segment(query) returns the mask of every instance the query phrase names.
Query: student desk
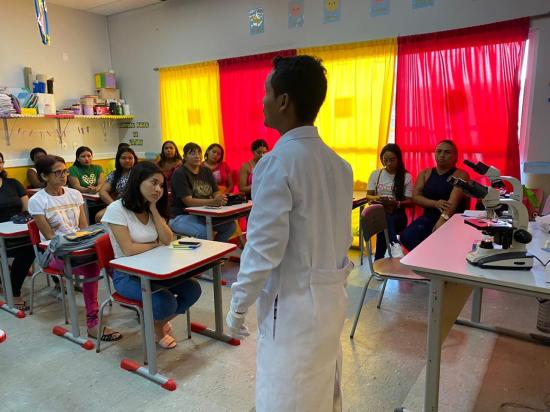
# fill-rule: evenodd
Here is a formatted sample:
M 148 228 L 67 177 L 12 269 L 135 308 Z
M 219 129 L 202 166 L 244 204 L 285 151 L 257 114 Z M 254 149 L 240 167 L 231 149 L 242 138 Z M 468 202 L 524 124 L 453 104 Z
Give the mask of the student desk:
M 402 264 L 416 273 L 430 279 L 428 323 L 427 360 L 424 411 L 438 411 L 441 346 L 448 333 L 471 293 L 475 291 L 471 325 L 502 333 L 502 329 L 485 327 L 480 323 L 481 298 L 479 288 L 487 288 L 541 298 L 550 298 L 550 268 L 545 269 L 537 260 L 531 270 L 482 269 L 468 263 L 465 258 L 466 253 L 471 250 L 472 244 L 481 239 L 481 232 L 463 222 L 463 217 L 457 214 L 401 260 Z M 548 235 L 541 232 L 532 224 L 530 230 L 533 235 L 533 240 L 528 246 L 528 250 L 546 262 L 550 258 L 550 254 L 540 249 Z M 515 337 L 521 334 L 513 333 Z
M 70 254 L 63 257 L 64 267 L 64 277 L 67 283 L 65 288 L 67 297 L 71 327 L 71 331 L 66 330 L 63 326 L 54 326 L 52 332 L 56 335 L 67 339 L 79 345 L 88 350 L 94 349 L 95 345 L 91 340 L 81 337 L 78 321 L 78 313 L 75 296 L 74 285 L 75 281 L 73 271 L 75 267 L 87 265 L 97 260 L 94 247 L 71 252 Z M 50 242 L 49 240 L 40 242 L 39 247 L 43 250 L 47 248 Z M 85 278 L 82 282 L 89 282 L 98 278 Z
M 156 361 L 156 348 L 153 321 L 151 290 L 151 280 L 160 280 L 178 278 L 189 278 L 197 275 L 206 270 L 213 268 L 214 313 L 215 317 L 215 329 L 213 330 L 199 324 L 192 323 L 192 331 L 234 345 L 239 345 L 240 341 L 223 333 L 223 321 L 221 283 L 220 258 L 235 250 L 236 246 L 232 244 L 196 239 L 201 242 L 201 246 L 192 250 L 175 249 L 168 246 L 161 246 L 137 255 L 115 259 L 110 262 L 112 269 L 140 277 L 143 305 L 145 337 L 148 366 L 144 367 L 129 359 L 124 359 L 120 362 L 122 368 L 140 375 L 160 385 L 165 389 L 176 390 L 176 382 L 158 373 Z
M 353 191 L 353 200 L 352 209 L 359 208 L 359 216 L 361 216 L 365 206 L 368 202 L 367 193 L 366 191 Z M 359 224 L 359 235 L 360 257 L 360 264 L 363 265 L 364 247 L 364 243 L 361 224 Z
M 214 240 L 214 233 L 213 229 L 216 225 L 248 216 L 253 204 L 251 200 L 246 203 L 229 206 L 215 207 L 208 207 L 204 206 L 198 207 L 188 207 L 183 210 L 192 215 L 203 216 L 206 218 L 207 238 L 209 240 Z M 214 223 L 213 219 L 217 219 Z
M 10 273 L 7 253 L 9 249 L 23 247 L 31 244 L 30 241 L 7 248 L 6 239 L 19 239 L 27 237 L 28 239 L 28 229 L 26 224 L 16 224 L 10 221 L 0 223 L 0 276 L 2 280 L 4 301 L 0 301 L 0 308 L 14 315 L 19 318 L 25 318 L 25 312 L 13 307 L 13 294 Z

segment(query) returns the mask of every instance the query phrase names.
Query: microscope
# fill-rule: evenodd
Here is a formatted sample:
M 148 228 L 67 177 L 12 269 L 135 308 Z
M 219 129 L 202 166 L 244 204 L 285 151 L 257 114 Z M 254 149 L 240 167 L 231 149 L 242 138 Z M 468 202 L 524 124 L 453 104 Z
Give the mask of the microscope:
M 462 189 L 465 194 L 481 200 L 487 211 L 487 217 L 482 219 L 476 218 L 465 218 L 465 223 L 481 231 L 483 235 L 482 240 L 476 243 L 466 256 L 466 260 L 473 265 L 484 268 L 515 269 L 530 269 L 533 265 L 533 258 L 528 254 L 526 245 L 532 240 L 532 235 L 528 231 L 528 210 L 522 202 L 522 195 L 521 184 L 516 178 L 507 176 L 500 176 L 498 169 L 479 162 L 475 164 L 466 160 L 464 163 L 471 167 L 474 171 L 487 176 L 491 182 L 492 186 L 488 187 L 474 181 L 467 181 L 453 176 L 449 177 L 448 182 Z M 503 197 L 500 190 L 503 186 L 503 181 L 507 181 L 512 185 L 513 191 L 508 197 Z M 508 207 L 508 216 L 497 217 L 496 210 L 503 205 Z

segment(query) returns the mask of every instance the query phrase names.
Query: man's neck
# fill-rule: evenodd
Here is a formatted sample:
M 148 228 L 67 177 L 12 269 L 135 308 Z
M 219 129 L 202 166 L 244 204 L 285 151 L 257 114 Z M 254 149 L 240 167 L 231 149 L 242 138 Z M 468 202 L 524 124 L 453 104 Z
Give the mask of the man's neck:
M 281 136 L 288 132 L 289 131 L 295 129 L 299 127 L 308 126 L 313 126 L 313 123 L 301 122 L 296 121 L 292 120 L 292 121 L 285 122 L 280 125 L 280 126 L 276 127 L 276 130 L 278 130 Z

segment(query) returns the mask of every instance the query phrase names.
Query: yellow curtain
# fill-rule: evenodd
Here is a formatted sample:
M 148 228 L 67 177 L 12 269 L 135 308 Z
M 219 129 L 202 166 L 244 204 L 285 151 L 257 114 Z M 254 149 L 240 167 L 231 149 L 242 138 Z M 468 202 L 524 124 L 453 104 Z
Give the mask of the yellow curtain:
M 200 145 L 204 151 L 210 143 L 223 143 L 223 131 L 221 117 L 219 81 L 219 72 L 217 62 L 206 62 L 197 64 L 160 69 L 160 96 L 162 139 L 175 141 L 179 149 L 188 142 L 194 142 Z
M 307 54 L 315 56 L 323 60 L 323 64 L 327 70 L 328 86 L 326 99 L 317 117 L 316 124 L 324 141 L 352 165 L 355 181 L 366 182 L 371 172 L 380 165 L 379 158 L 380 149 L 387 143 L 389 130 L 394 86 L 395 60 L 397 53 L 397 38 L 332 46 L 299 49 L 297 54 Z M 358 232 L 358 213 L 353 213 L 354 234 Z

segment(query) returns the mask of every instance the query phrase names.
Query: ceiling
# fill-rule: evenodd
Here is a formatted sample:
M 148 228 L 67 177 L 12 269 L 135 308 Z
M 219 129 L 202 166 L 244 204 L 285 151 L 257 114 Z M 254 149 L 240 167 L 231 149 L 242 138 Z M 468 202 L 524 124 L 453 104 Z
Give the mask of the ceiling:
M 48 3 L 89 12 L 106 16 L 131 10 L 147 6 L 152 4 L 159 3 L 165 0 L 48 0 Z

